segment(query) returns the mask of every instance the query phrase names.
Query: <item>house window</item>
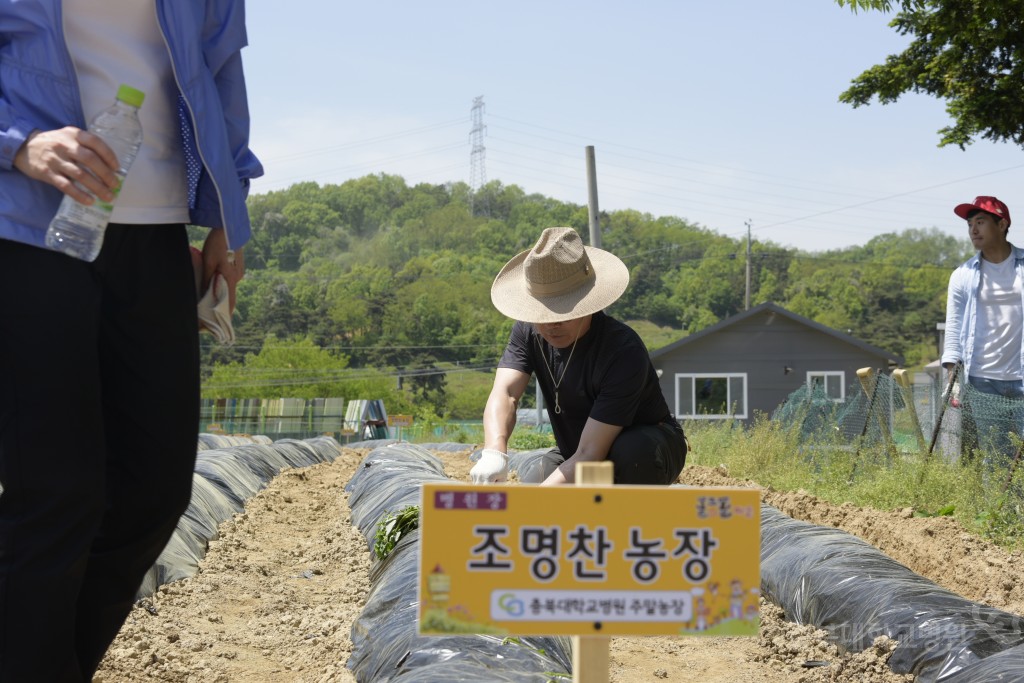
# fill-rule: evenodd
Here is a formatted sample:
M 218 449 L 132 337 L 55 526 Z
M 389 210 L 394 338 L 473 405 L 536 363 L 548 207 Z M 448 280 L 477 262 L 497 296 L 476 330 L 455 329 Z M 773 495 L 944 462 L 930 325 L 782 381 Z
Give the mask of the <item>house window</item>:
M 747 419 L 747 377 L 745 373 L 696 373 L 676 375 L 676 413 L 678 418 L 695 419 Z
M 813 393 L 816 386 L 824 390 L 827 397 L 832 400 L 837 402 L 841 402 L 845 400 L 845 373 L 841 371 L 816 371 L 818 372 L 807 372 L 807 381 L 808 389 Z

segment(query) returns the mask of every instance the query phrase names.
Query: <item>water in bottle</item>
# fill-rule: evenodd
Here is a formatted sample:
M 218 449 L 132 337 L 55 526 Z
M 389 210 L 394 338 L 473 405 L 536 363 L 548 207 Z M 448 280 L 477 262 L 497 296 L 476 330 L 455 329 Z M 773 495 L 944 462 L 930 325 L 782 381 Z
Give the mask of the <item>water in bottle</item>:
M 102 139 L 116 155 L 119 163 L 117 187 L 113 190 L 114 201 L 106 202 L 94 197 L 94 203 L 90 205 L 82 204 L 65 195 L 55 216 L 48 227 L 45 242 L 48 247 L 85 261 L 94 261 L 101 249 L 105 230 L 124 179 L 141 146 L 143 133 L 137 112 L 144 98 L 144 93 L 127 85 L 121 85 L 114 104 L 97 115 L 90 124 L 88 130 Z

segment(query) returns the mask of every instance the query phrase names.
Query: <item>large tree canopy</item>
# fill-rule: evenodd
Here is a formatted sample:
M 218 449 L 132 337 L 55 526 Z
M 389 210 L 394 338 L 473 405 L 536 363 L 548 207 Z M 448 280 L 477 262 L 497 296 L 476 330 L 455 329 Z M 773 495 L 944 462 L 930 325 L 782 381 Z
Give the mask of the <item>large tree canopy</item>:
M 852 86 L 840 95 L 840 100 L 855 107 L 869 104 L 875 95 L 882 104 L 896 101 L 905 92 L 925 93 L 945 100 L 954 124 L 940 129 L 940 146 L 955 144 L 962 148 L 979 137 L 997 141 L 1011 141 L 1024 147 L 1024 0 L 835 0 L 841 6 L 849 6 L 855 11 L 862 9 L 889 11 L 895 6 L 900 9 L 889 24 L 901 34 L 915 37 L 902 54 L 888 56 L 884 64 L 873 66 L 852 81 Z

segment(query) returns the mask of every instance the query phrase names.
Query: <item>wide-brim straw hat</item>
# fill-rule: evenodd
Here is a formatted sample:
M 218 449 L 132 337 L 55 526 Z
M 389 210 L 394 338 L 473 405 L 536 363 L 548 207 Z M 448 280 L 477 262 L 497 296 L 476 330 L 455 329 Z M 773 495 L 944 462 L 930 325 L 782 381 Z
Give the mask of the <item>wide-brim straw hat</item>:
M 570 320 L 598 312 L 615 302 L 625 290 L 629 281 L 629 271 L 617 256 L 598 248 L 585 246 L 576 231 L 569 227 L 546 228 L 532 249 L 520 253 L 510 260 L 496 276 L 491 289 L 491 300 L 499 311 L 510 318 L 528 323 L 552 323 Z

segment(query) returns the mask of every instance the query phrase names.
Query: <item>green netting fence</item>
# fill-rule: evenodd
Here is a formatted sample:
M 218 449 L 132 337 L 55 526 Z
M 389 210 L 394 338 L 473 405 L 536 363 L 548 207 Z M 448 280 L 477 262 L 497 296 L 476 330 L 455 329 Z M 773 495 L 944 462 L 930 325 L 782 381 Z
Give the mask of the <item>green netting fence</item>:
M 801 448 L 854 452 L 865 461 L 901 457 L 939 458 L 946 462 L 966 464 L 976 460 L 983 461 L 988 471 L 998 479 L 1010 480 L 1021 458 L 1021 435 L 1024 424 L 1024 400 L 986 394 L 965 383 L 938 382 L 930 377 L 924 382 L 910 382 L 902 369 L 889 374 L 865 368 L 858 373 L 862 385 L 842 402 L 829 398 L 819 384 L 805 385 L 795 391 L 772 413 L 772 419 L 798 430 Z
M 331 436 L 343 442 L 351 440 L 389 438 L 387 413 L 381 400 L 345 400 L 337 397 L 308 399 L 295 398 L 202 399 L 200 413 L 200 432 L 219 434 L 260 434 L 280 438 L 304 439 L 324 435 Z
M 288 438 L 305 439 L 326 435 L 333 437 L 343 444 L 376 439 L 394 439 L 410 441 L 458 441 L 470 443 L 482 441 L 482 422 L 478 421 L 424 423 L 416 422 L 399 426 L 392 424 L 382 400 L 348 400 L 334 398 L 288 398 L 202 399 L 200 415 L 200 433 L 234 435 L 267 435 L 276 439 Z

